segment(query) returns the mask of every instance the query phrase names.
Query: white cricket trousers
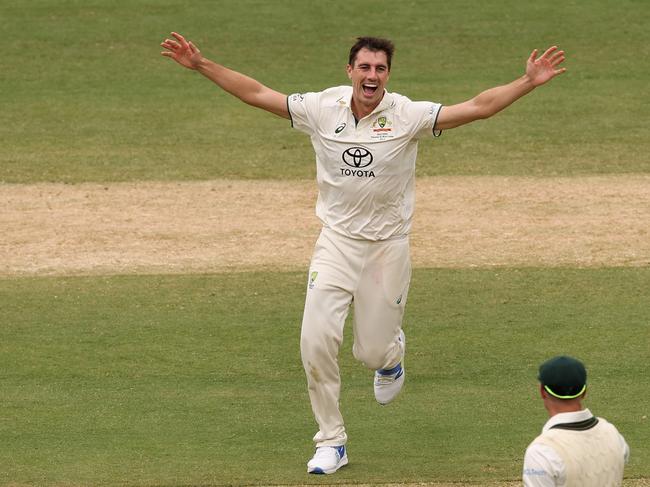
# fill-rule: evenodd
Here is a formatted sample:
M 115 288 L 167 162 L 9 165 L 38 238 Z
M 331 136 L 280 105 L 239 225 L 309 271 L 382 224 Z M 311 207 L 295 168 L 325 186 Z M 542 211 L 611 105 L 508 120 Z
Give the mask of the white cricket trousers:
M 381 241 L 356 240 L 343 236 L 328 228 L 323 228 L 315 246 L 310 266 L 301 335 L 301 356 L 306 375 L 312 409 L 320 431 L 313 437 L 317 447 L 344 445 L 347 440 L 343 419 L 339 409 L 340 388 L 341 384 L 338 362 L 338 355 L 343 336 L 343 329 L 350 305 L 354 300 L 354 357 L 371 370 L 393 368 L 401 359 L 403 346 L 399 337 L 411 274 L 408 235 Z

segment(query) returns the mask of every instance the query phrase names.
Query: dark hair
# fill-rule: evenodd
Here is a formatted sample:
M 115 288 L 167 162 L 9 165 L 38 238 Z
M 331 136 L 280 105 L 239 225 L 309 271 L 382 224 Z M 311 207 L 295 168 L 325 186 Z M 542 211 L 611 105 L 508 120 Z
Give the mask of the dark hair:
M 387 39 L 374 37 L 358 37 L 356 42 L 350 50 L 349 60 L 349 64 L 353 66 L 358 52 L 364 48 L 374 52 L 382 51 L 386 54 L 388 67 L 390 71 L 392 58 L 395 48 L 393 42 Z

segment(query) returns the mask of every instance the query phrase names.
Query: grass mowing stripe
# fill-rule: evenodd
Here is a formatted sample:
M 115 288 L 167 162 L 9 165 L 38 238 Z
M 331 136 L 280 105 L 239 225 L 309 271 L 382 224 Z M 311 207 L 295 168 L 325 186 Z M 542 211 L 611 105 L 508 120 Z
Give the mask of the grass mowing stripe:
M 3 410 L 0 416 L 0 484 L 166 485 L 285 484 L 315 482 L 304 473 L 315 429 L 308 402 L 298 347 L 304 285 L 304 273 L 246 273 L 223 275 L 0 279 L 0 355 Z M 367 483 L 515 479 L 519 474 L 524 447 L 539 431 L 546 417 L 536 391 L 536 365 L 555 353 L 571 353 L 585 360 L 590 374 L 589 408 L 618 425 L 632 447 L 632 460 L 625 473 L 634 477 L 650 476 L 645 375 L 648 362 L 650 269 L 528 269 L 460 270 L 418 269 L 414 275 L 406 316 L 408 382 L 403 397 L 388 407 L 379 407 L 372 398 L 371 375 L 351 357 L 351 326 L 347 327 L 340 360 L 343 379 L 342 408 L 348 424 L 351 465 L 337 474 L 336 481 Z
M 530 50 L 556 43 L 567 52 L 567 73 L 495 118 L 445 134 L 439 141 L 420 144 L 419 174 L 571 175 L 650 172 L 646 86 L 650 67 L 638 60 L 648 57 L 650 9 L 639 0 L 594 0 L 563 5 L 562 15 L 549 15 L 558 5 L 550 0 L 532 3 L 504 0 L 480 3 L 413 1 L 398 7 L 386 0 L 333 1 L 320 5 L 286 2 L 235 1 L 199 2 L 179 11 L 175 2 L 138 0 L 128 2 L 42 0 L 0 5 L 6 41 L 5 64 L 1 77 L 0 104 L 4 123 L 0 124 L 0 182 L 66 181 L 206 180 L 220 178 L 314 178 L 314 156 L 307 137 L 289 129 L 289 122 L 247 107 L 202 79 L 162 58 L 159 43 L 173 29 L 189 35 L 207 56 L 254 77 L 280 92 L 314 91 L 349 82 L 344 72 L 347 52 L 357 35 L 381 35 L 393 38 L 397 46 L 389 89 L 411 97 L 449 104 L 461 102 L 494 85 L 506 83 L 521 75 Z M 603 26 L 617 26 L 607 30 L 607 43 L 601 42 Z M 359 26 L 359 11 L 363 11 L 364 25 Z M 52 46 L 56 46 L 56 62 L 52 62 Z

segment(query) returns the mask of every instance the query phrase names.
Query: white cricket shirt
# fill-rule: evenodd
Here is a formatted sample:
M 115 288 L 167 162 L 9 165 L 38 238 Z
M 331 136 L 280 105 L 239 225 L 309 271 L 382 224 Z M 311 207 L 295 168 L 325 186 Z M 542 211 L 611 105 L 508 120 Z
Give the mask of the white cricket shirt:
M 591 430 L 583 431 L 574 438 L 565 438 L 571 440 L 569 451 L 562 453 L 552 446 L 557 440 L 553 442 L 543 441 L 552 432 L 558 435 L 563 435 L 562 430 L 553 430 L 554 426 L 570 423 L 585 422 L 594 416 L 588 409 L 576 412 L 560 413 L 551 417 L 543 427 L 542 434 L 529 445 L 525 454 L 523 469 L 523 483 L 525 487 L 563 487 L 571 485 L 587 485 L 591 487 L 602 484 L 589 479 L 589 475 L 584 475 L 567 483 L 567 467 L 571 466 L 574 474 L 582 467 L 599 473 L 602 478 L 606 478 L 604 474 L 611 473 L 608 469 L 610 463 L 617 464 L 628 463 L 630 452 L 629 447 L 620 433 L 610 424 L 602 418 L 598 418 L 601 423 Z M 591 434 L 605 425 L 607 432 L 596 435 Z M 618 482 L 607 483 L 608 487 L 620 486 L 621 473 Z M 567 465 L 567 462 L 574 463 L 584 463 L 584 465 Z M 606 468 L 605 472 L 598 471 Z M 607 437 L 607 441 L 602 440 Z
M 356 122 L 351 109 L 352 86 L 340 86 L 315 93 L 293 94 L 286 99 L 293 127 L 309 135 L 316 154 L 318 194 L 316 213 L 325 226 L 347 237 L 375 241 L 405 235 L 410 232 L 415 200 L 415 168 L 418 138 L 434 137 L 434 126 L 442 105 L 436 103 L 419 101 L 415 102 L 399 94 L 386 92 L 381 102 L 371 114 Z

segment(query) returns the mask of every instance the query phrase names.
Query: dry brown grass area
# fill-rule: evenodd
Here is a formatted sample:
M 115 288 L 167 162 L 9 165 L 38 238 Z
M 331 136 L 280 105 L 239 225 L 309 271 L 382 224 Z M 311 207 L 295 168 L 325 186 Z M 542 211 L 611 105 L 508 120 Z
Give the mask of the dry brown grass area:
M 314 214 L 315 182 L 245 181 L 220 181 L 173 183 L 148 183 L 0 185 L 0 275 L 44 275 L 208 272 L 258 268 L 281 269 L 305 269 L 320 226 Z M 413 266 L 441 267 L 538 266 L 641 266 L 650 265 L 650 175 L 623 175 L 573 178 L 457 177 L 421 178 L 417 184 L 417 206 L 412 235 Z

